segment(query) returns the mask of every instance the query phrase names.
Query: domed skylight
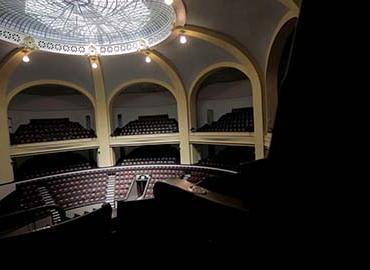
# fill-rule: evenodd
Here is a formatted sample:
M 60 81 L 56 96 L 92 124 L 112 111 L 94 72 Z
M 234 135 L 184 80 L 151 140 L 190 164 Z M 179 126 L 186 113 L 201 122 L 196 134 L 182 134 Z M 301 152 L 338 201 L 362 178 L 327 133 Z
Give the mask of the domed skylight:
M 0 0 L 0 39 L 19 44 L 36 47 L 37 49 L 59 53 L 81 55 L 95 54 L 106 55 L 122 54 L 136 51 L 140 48 L 146 48 L 151 47 L 167 39 L 171 34 L 173 26 L 176 20 L 176 13 L 173 7 L 162 0 Z

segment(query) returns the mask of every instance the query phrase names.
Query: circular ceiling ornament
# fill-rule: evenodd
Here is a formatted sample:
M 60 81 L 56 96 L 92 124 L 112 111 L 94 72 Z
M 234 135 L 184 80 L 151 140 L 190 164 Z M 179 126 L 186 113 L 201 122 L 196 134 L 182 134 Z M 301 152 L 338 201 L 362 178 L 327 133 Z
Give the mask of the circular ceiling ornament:
M 144 43 L 147 48 L 155 46 L 168 38 L 171 34 L 177 18 L 174 6 L 165 4 L 164 0 L 10 0 L 0 0 L 0 39 L 20 45 L 27 38 L 33 38 L 36 47 L 41 50 L 74 55 L 90 55 L 92 46 L 98 55 L 114 55 L 135 52 L 142 49 Z

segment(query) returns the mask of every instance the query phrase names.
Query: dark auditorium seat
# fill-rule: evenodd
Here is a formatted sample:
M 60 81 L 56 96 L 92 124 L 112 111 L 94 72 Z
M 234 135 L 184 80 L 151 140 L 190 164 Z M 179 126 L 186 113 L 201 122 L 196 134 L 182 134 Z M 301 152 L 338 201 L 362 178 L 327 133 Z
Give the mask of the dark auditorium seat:
M 175 179 L 185 179 L 190 182 L 197 183 L 208 177 L 234 174 L 231 172 L 210 168 L 193 166 L 152 164 L 152 165 L 133 166 L 117 167 L 105 169 L 99 169 L 69 173 L 20 182 L 16 183 L 16 190 L 0 202 L 0 216 L 19 211 L 34 209 L 40 207 L 49 207 L 53 205 L 65 211 L 90 206 L 98 205 L 109 202 L 112 203 L 116 201 L 126 201 L 135 183 L 138 190 L 136 195 L 130 195 L 130 200 L 145 199 L 154 199 L 153 190 L 156 182 L 161 181 Z M 144 175 L 145 181 L 141 180 Z M 141 182 L 139 186 L 137 182 Z
M 132 121 L 122 128 L 118 128 L 114 131 L 113 136 L 125 136 L 146 135 L 160 134 L 175 133 L 179 132 L 178 126 L 178 122 L 174 119 L 170 119 L 168 115 L 159 115 L 157 116 L 139 116 L 138 120 Z
M 1 239 L 1 244 L 19 243 L 20 244 L 47 243 L 47 247 L 57 247 L 52 245 L 58 245 L 62 242 L 67 243 L 79 243 L 79 240 L 90 241 L 106 239 L 110 235 L 112 208 L 109 204 L 104 204 L 101 208 L 85 215 L 62 222 L 62 223 L 41 229 Z
M 210 124 L 206 124 L 199 128 L 196 132 L 254 132 L 254 127 L 253 108 L 241 108 L 239 109 L 233 109 L 231 113 L 228 113 L 224 115 L 217 121 Z
M 146 146 L 140 147 L 134 150 L 125 157 L 118 159 L 117 166 L 133 166 L 137 165 L 166 164 L 180 164 L 180 155 L 178 150 L 174 147 L 166 145 L 161 146 Z
M 104 203 L 106 199 L 107 184 L 108 178 L 108 174 L 103 171 L 85 171 L 66 175 L 54 176 L 39 180 L 21 182 L 16 185 L 16 192 L 18 193 L 17 208 L 20 209 L 28 209 L 44 205 L 46 203 L 44 199 L 40 194 L 40 190 L 45 190 L 42 192 L 48 192 L 49 200 L 66 210 L 95 204 Z
M 43 142 L 70 140 L 92 138 L 96 137 L 94 130 L 88 130 L 82 127 L 79 123 L 75 122 L 71 122 L 67 117 L 62 119 L 36 119 L 30 120 L 30 124 L 19 126 L 15 133 L 11 138 L 12 139 L 11 144 L 15 145 L 18 144 L 25 144 Z

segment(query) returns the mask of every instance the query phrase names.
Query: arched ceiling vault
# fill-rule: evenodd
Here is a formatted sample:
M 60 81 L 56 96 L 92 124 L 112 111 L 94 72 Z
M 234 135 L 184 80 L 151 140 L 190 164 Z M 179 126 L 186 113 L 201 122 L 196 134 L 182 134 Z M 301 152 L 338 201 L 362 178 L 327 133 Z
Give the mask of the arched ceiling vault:
M 232 61 L 241 62 L 237 50 L 245 52 L 260 77 L 264 79 L 269 48 L 277 26 L 288 10 L 294 13 L 298 8 L 293 0 L 234 0 L 230 3 L 230 0 L 183 0 L 186 7 L 187 23 L 184 28 L 189 36 L 197 40 L 191 40 L 183 48 L 173 49 L 169 48 L 179 46 L 176 38 L 158 46 L 154 49 L 165 57 L 172 67 L 177 70 L 184 86 L 188 89 L 194 77 L 193 73 L 186 76 L 186 72 L 194 72 L 202 70 L 206 66 L 219 62 Z M 119 77 L 122 73 L 119 63 L 121 60 L 122 66 L 126 64 L 126 57 L 130 58 L 129 54 L 118 58 L 114 69 L 109 69 L 109 73 L 104 71 L 111 63 L 110 57 L 102 57 L 102 64 L 105 80 L 110 81 L 113 76 Z M 194 54 L 195 58 L 189 66 L 181 66 L 181 62 L 185 62 L 190 58 L 186 55 L 194 52 L 186 47 L 189 45 L 196 49 L 200 49 L 209 53 L 214 62 L 203 63 L 202 60 L 208 56 L 198 57 Z M 16 47 L 6 45 L 0 41 L 0 59 Z M 77 77 L 87 79 L 86 74 L 91 72 L 88 61 L 84 61 L 83 68 L 87 70 L 82 73 L 72 72 Z M 44 67 L 38 65 L 37 72 L 42 73 L 51 67 L 45 63 Z M 162 75 L 164 81 L 170 81 L 170 74 Z M 63 66 L 70 58 L 66 58 L 57 64 Z M 240 21 L 247 21 L 244 27 L 239 27 Z M 140 66 L 130 66 L 131 70 Z M 55 57 L 44 56 L 51 60 Z M 83 85 L 89 89 L 91 85 Z M 153 73 L 157 73 L 154 68 Z

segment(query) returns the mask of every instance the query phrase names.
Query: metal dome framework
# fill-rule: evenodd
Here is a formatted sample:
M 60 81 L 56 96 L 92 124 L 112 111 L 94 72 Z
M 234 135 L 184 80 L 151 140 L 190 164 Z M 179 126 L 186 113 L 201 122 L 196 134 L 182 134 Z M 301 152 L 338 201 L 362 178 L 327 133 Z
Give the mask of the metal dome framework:
M 172 5 L 166 5 L 163 0 L 11 0 L 0 0 L 0 39 L 24 46 L 57 53 L 80 55 L 96 54 L 101 55 L 112 55 L 130 53 L 145 48 L 149 48 L 162 42 L 171 35 L 176 19 L 176 12 Z

